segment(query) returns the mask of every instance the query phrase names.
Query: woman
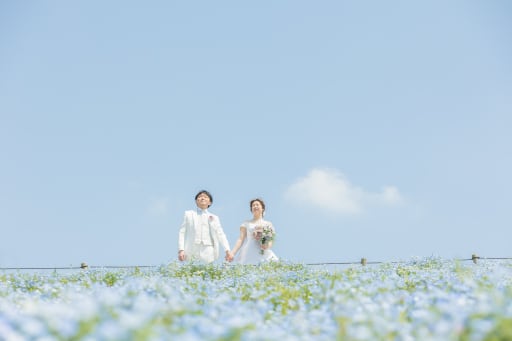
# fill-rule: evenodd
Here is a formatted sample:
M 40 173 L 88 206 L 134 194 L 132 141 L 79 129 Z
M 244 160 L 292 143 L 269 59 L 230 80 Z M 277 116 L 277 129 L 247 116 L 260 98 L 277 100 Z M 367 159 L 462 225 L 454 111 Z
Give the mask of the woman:
M 271 249 L 275 233 L 272 223 L 263 219 L 265 208 L 265 204 L 263 200 L 258 198 L 250 201 L 250 209 L 253 215 L 253 219 L 243 222 L 240 228 L 240 235 L 232 251 L 232 255 L 236 255 L 233 262 L 240 264 L 256 264 L 262 261 L 278 260 L 278 258 Z

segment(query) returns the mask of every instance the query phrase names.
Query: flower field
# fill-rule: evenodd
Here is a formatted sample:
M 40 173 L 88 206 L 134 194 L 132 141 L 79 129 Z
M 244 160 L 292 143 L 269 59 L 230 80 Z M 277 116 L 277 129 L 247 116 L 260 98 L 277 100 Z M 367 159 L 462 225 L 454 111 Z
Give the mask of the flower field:
M 512 340 L 512 261 L 480 260 L 477 264 L 430 258 L 397 263 L 332 268 L 283 262 L 269 263 L 256 266 L 181 264 L 175 263 L 143 270 L 138 268 L 117 270 L 95 269 L 64 273 L 54 272 L 0 272 L 0 340 L 491 340 Z

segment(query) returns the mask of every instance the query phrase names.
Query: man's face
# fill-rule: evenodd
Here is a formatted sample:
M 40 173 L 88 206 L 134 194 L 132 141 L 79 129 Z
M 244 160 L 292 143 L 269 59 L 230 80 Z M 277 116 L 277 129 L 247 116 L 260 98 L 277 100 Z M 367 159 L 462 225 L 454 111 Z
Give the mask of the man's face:
M 210 206 L 211 202 L 209 197 L 205 193 L 201 193 L 197 198 L 196 201 L 196 205 L 201 209 L 206 209 Z

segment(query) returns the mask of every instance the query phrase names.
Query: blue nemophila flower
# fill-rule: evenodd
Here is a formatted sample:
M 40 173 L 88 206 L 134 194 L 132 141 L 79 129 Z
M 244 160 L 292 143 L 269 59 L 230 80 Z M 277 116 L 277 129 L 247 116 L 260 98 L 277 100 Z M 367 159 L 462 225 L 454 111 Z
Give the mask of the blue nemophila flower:
M 408 262 L 330 269 L 283 262 L 258 266 L 171 264 L 148 270 L 90 270 L 77 273 L 30 274 L 18 273 L 0 277 L 0 339 L 12 340 L 31 339 L 72 339 L 90 340 L 147 339 L 214 340 L 226 339 L 259 340 L 271 339 L 288 340 L 376 339 L 405 340 L 434 340 L 483 339 L 488 335 L 505 338 L 502 320 L 512 318 L 512 263 L 505 261 L 481 261 L 477 264 L 446 261 L 436 258 L 418 259 Z

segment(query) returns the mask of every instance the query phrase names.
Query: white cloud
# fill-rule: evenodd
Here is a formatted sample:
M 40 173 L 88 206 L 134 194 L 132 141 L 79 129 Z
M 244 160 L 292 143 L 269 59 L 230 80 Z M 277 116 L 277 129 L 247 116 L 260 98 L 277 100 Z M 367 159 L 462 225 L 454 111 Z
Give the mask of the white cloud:
M 169 200 L 166 198 L 152 198 L 147 208 L 147 212 L 152 216 L 163 216 L 167 214 L 169 210 Z
M 285 196 L 292 201 L 319 207 L 328 211 L 341 214 L 358 214 L 363 212 L 371 206 L 376 205 L 397 205 L 403 201 L 402 197 L 397 188 L 392 186 L 387 186 L 383 187 L 381 192 L 374 193 L 366 191 L 350 183 L 346 177 L 341 172 L 331 169 L 312 169 L 307 176 L 299 179 L 287 189 Z

